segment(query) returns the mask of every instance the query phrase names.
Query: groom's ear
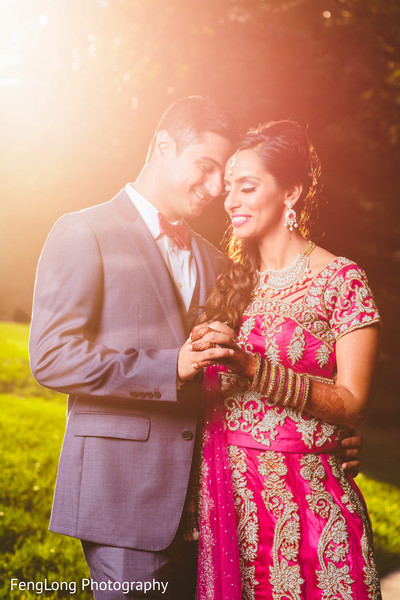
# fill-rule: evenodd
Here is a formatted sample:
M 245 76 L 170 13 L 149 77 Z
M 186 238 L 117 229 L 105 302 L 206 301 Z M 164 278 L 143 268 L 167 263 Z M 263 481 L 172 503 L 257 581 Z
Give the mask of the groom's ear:
M 162 159 L 166 158 L 170 152 L 176 153 L 176 143 L 170 135 L 166 130 L 161 130 L 157 132 L 156 137 L 154 151 L 158 156 Z

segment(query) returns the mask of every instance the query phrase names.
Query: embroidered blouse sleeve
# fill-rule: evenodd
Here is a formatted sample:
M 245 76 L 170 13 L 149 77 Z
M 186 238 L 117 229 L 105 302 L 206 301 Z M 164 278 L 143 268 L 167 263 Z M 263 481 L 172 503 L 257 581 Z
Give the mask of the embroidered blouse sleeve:
M 336 340 L 348 333 L 357 329 L 376 323 L 380 323 L 380 317 L 370 288 L 364 271 L 354 263 L 348 263 L 337 271 L 330 279 L 325 290 L 324 298 L 325 302 L 325 307 L 328 313 L 330 325 Z

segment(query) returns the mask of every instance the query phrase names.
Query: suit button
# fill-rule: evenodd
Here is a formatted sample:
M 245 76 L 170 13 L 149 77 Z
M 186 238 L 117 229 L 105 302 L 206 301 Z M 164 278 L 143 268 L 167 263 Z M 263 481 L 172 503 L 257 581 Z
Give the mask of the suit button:
M 143 399 L 145 397 L 145 393 L 143 392 L 138 392 L 137 394 L 137 398 L 139 399 Z
M 130 394 L 129 395 L 134 398 L 138 397 L 137 396 L 137 392 L 132 391 L 128 393 Z
M 154 398 L 156 399 L 160 399 L 161 397 L 161 393 L 157 391 L 158 392 L 154 392 Z
M 183 430 L 182 432 L 182 436 L 184 440 L 190 441 L 193 437 L 193 432 L 189 430 Z

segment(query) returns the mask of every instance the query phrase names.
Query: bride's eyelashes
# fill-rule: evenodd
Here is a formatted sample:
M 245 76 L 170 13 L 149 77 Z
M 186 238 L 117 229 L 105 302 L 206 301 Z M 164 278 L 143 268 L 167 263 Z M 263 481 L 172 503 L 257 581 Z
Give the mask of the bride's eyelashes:
M 250 187 L 246 187 L 242 188 L 241 187 L 239 191 L 243 193 L 253 193 L 256 189 L 255 185 Z M 224 198 L 226 198 L 229 194 L 231 192 L 231 188 L 226 188 L 222 191 L 221 196 Z

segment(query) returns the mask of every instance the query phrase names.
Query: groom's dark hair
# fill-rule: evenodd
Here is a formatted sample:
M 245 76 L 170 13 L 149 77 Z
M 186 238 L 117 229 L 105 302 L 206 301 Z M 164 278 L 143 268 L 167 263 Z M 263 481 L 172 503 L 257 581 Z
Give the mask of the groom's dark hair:
M 149 148 L 147 159 L 149 159 L 154 149 L 157 133 L 162 130 L 166 130 L 176 143 L 177 152 L 179 153 L 188 145 L 201 142 L 202 133 L 209 132 L 215 133 L 229 140 L 233 145 L 238 141 L 239 133 L 238 127 L 232 116 L 221 106 L 209 97 L 195 96 L 188 96 L 176 101 L 169 106 L 162 116 L 157 126 Z

